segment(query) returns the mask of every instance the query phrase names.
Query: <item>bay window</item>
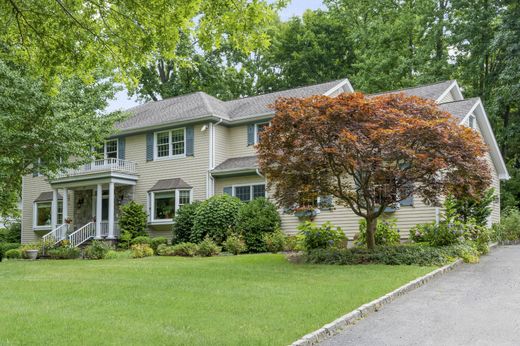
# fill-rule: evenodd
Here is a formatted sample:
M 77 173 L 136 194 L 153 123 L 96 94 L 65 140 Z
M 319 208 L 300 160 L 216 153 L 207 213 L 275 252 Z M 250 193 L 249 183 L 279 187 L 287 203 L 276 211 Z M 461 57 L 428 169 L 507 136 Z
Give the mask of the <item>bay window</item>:
M 52 201 L 45 201 L 43 202 L 36 202 L 34 206 L 34 228 L 51 228 L 52 210 Z M 63 217 L 63 205 L 62 201 L 58 201 L 57 210 L 57 223 L 61 224 Z
M 192 200 L 191 190 L 184 190 L 176 189 L 178 190 L 158 191 L 150 192 L 150 222 L 155 223 L 168 223 L 172 222 L 179 207 L 186 204 L 190 204 Z

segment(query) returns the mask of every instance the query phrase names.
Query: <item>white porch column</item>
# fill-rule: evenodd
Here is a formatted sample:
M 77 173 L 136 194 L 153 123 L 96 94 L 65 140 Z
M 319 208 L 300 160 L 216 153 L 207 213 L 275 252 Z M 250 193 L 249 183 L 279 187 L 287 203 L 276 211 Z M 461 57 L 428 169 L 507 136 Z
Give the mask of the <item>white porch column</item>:
M 97 184 L 96 205 L 96 218 L 95 216 L 96 222 L 96 235 L 95 239 L 101 239 L 101 233 L 102 209 L 102 192 L 103 194 L 102 188 L 102 184 Z
M 110 181 L 109 185 L 108 214 L 108 239 L 115 239 L 114 234 L 114 201 L 115 197 L 114 188 L 114 183 Z
M 64 187 L 63 192 L 62 207 L 62 211 L 63 217 L 61 221 L 60 219 L 61 224 L 65 224 L 65 221 L 68 217 L 68 189 Z
M 57 221 L 58 203 L 58 191 L 57 189 L 53 189 L 53 193 L 51 207 L 51 228 L 52 230 L 56 229 L 58 220 Z

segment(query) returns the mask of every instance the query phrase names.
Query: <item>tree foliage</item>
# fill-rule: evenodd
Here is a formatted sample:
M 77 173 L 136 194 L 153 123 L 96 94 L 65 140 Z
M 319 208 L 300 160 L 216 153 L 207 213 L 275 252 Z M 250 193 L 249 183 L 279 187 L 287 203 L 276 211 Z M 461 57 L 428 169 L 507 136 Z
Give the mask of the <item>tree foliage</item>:
M 333 195 L 342 204 L 367 221 L 367 244 L 372 249 L 374 245 L 374 235 L 377 219 L 388 206 L 398 203 L 413 194 L 422 197 L 427 204 L 439 204 L 439 196 L 451 194 L 455 196 L 477 196 L 490 185 L 491 177 L 485 158 L 486 147 L 479 135 L 471 129 L 458 125 L 453 116 L 441 110 L 431 101 L 399 94 L 381 96 L 369 98 L 360 93 L 344 94 L 337 97 L 317 96 L 302 99 L 292 98 L 279 99 L 275 104 L 276 114 L 269 128 L 263 134 L 258 147 L 260 166 L 269 179 L 274 198 L 283 206 L 301 205 L 314 200 L 321 195 Z

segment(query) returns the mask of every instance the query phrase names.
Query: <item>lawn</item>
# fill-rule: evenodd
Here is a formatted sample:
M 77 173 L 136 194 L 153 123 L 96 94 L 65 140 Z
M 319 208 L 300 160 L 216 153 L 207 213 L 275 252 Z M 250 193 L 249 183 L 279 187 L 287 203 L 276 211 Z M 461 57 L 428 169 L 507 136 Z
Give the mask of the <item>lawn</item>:
M 153 257 L 144 259 L 44 261 L 5 261 L 0 264 L 0 344 L 68 345 L 73 344 L 91 345 L 112 344 L 139 345 L 151 344 L 160 345 L 285 345 L 365 303 L 376 298 L 433 269 L 425 267 L 371 265 L 349 266 L 301 265 L 288 263 L 283 256 L 265 254 L 206 258 Z

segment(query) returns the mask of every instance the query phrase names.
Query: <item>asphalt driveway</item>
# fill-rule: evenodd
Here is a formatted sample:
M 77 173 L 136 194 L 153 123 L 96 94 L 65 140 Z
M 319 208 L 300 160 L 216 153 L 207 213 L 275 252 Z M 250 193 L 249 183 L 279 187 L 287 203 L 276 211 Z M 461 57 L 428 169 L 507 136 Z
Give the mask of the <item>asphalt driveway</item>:
M 322 343 L 322 345 L 494 345 L 520 345 L 520 246 L 504 246 L 493 250 L 489 255 L 481 257 L 481 263 L 474 265 L 465 264 L 386 305 L 382 310 L 371 315 L 332 338 Z

